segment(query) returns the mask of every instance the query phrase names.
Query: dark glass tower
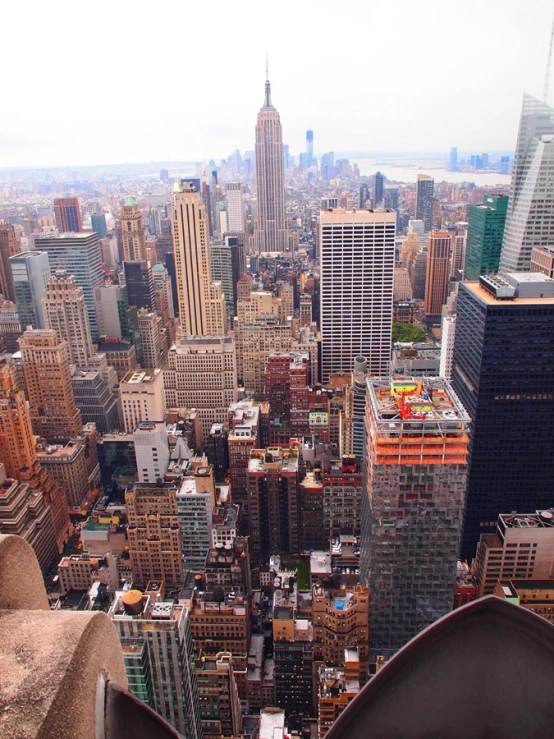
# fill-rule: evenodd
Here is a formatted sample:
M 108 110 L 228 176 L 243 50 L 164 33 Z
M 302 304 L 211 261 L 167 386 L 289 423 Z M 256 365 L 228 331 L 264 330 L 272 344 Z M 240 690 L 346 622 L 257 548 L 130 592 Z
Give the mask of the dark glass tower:
M 433 226 L 433 209 L 434 187 L 434 180 L 430 176 L 422 174 L 418 174 L 416 184 L 416 203 L 415 218 L 424 222 L 424 228 L 425 232 L 431 231 Z
M 150 311 L 155 309 L 154 285 L 151 267 L 149 262 L 142 261 L 138 262 L 124 262 L 124 269 L 126 286 L 127 290 L 128 304 L 140 308 L 146 308 Z
M 374 194 L 374 200 L 373 204 L 374 208 L 378 207 L 378 206 L 383 204 L 384 196 L 384 175 L 378 171 L 375 175 Z
M 552 443 L 554 434 L 554 281 L 542 275 L 531 273 L 517 273 L 517 279 L 508 278 L 516 287 L 497 277 L 461 284 L 459 288 L 452 377 L 452 385 L 471 417 L 472 429 L 469 451 L 469 471 L 462 551 L 462 558 L 472 558 L 481 533 L 494 532 L 495 521 L 500 513 L 508 511 L 526 511 L 551 507 L 554 458 Z

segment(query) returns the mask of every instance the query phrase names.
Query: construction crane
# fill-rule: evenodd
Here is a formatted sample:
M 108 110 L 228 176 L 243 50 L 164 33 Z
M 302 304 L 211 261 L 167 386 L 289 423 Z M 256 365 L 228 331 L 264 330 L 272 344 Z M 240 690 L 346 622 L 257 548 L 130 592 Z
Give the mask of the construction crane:
M 552 54 L 554 42 L 554 19 L 553 22 L 550 40 L 546 72 L 543 98 L 544 102 L 548 104 L 548 98 L 550 87 L 551 68 L 552 58 Z

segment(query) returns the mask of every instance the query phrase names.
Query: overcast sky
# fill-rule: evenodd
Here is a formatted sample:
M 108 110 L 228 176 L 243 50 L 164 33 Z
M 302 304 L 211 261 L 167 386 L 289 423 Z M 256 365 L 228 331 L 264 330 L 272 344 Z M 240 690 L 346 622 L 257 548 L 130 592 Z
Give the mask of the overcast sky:
M 315 151 L 447 151 L 453 145 L 466 152 L 514 149 L 523 91 L 542 96 L 554 4 L 545 0 L 266 0 L 170 0 L 166 2 L 80 1 L 5 0 L 2 7 L 0 142 L 0 166 L 89 164 L 226 157 L 234 148 L 252 149 L 256 114 L 263 101 L 266 47 L 268 51 L 273 101 L 281 115 L 285 141 L 294 153 L 304 147 L 305 129 L 314 128 Z

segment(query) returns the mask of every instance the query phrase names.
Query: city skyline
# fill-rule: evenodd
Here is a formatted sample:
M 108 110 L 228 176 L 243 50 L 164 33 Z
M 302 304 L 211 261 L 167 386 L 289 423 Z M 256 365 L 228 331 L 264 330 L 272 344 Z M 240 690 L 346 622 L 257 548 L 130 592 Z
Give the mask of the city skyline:
M 176 22 L 167 23 L 167 16 L 145 20 L 112 6 L 79 23 L 79 16 L 60 14 L 55 31 L 62 36 L 79 27 L 80 43 L 98 44 L 110 28 L 124 27 L 149 53 L 134 58 L 116 46 L 106 58 L 91 52 L 75 66 L 67 65 L 64 50 L 47 45 L 49 20 L 46 9 L 37 8 L 36 24 L 26 28 L 27 53 L 20 63 L 17 74 L 7 79 L 6 94 L 12 113 L 0 130 L 0 159 L 6 166 L 83 165 L 122 161 L 187 160 L 225 157 L 232 149 L 253 150 L 254 136 L 252 115 L 259 107 L 259 87 L 263 77 L 266 48 L 276 107 L 282 115 L 285 142 L 295 151 L 303 150 L 306 129 L 314 129 L 314 151 L 337 150 L 450 150 L 451 146 L 484 151 L 511 148 L 515 139 L 521 98 L 525 91 L 541 96 L 552 8 L 543 0 L 535 0 L 524 7 L 512 2 L 503 5 L 502 11 L 470 1 L 463 14 L 436 1 L 416 8 L 400 2 L 393 36 L 379 31 L 388 21 L 387 10 L 351 1 L 342 16 L 329 4 L 294 6 L 286 2 L 270 26 L 257 27 L 251 2 L 241 2 L 242 13 L 216 3 L 217 24 L 187 39 L 188 56 L 202 61 L 202 74 L 191 79 L 185 97 L 172 95 L 172 76 L 160 74 L 181 36 L 180 9 L 173 14 Z M 155 89 L 159 99 L 172 99 L 170 106 L 151 105 L 139 96 L 140 117 L 120 102 L 120 76 L 134 79 L 145 89 Z M 369 47 L 375 57 L 387 58 L 388 73 L 371 79 L 368 88 L 343 73 L 346 64 L 360 70 Z M 326 39 L 329 13 L 333 13 L 333 38 L 348 44 L 348 62 L 335 63 L 332 43 L 294 44 L 297 28 L 309 28 L 313 39 Z M 67 86 L 75 91 L 73 112 L 65 108 L 47 83 L 62 65 Z M 248 42 L 234 46 L 230 61 L 240 73 L 221 86 L 221 59 L 218 51 L 239 35 Z M 412 82 L 433 79 L 433 90 L 441 90 L 442 110 L 440 127 L 429 124 L 430 91 Z M 20 38 L 14 33 L 1 52 L 5 66 L 18 56 Z M 6 25 L 16 27 L 23 19 L 17 6 L 6 10 Z M 201 29 L 205 18 L 201 10 L 193 9 L 186 22 Z M 111 111 L 109 116 L 87 115 L 97 104 Z M 524 38 L 529 40 L 517 57 L 507 52 Z M 502 74 L 489 72 L 491 59 L 502 60 Z M 453 48 L 452 39 L 467 39 L 467 50 Z M 36 60 L 40 58 L 43 85 L 35 80 Z M 22 94 L 30 82 L 34 95 Z M 93 95 L 86 80 L 95 80 Z M 291 44 L 295 54 L 283 53 Z

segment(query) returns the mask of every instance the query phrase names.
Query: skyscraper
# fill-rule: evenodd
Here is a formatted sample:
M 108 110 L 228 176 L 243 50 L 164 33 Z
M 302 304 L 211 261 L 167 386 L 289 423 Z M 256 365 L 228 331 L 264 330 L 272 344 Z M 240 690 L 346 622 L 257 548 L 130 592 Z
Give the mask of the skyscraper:
M 382 212 L 334 210 L 320 212 L 322 377 L 322 382 L 327 383 L 330 374 L 340 370 L 351 371 L 356 356 L 361 355 L 367 358 L 369 373 L 376 375 L 387 374 L 390 360 L 393 300 L 393 286 L 396 222 L 396 215 L 393 211 Z
M 374 200 L 373 204 L 374 208 L 376 208 L 383 205 L 384 199 L 384 178 L 383 174 L 378 171 L 375 175 L 374 194 Z
M 459 283 L 452 377 L 452 384 L 471 417 L 472 424 L 466 509 L 462 553 L 464 559 L 472 558 L 481 533 L 493 532 L 498 514 L 507 511 L 526 511 L 550 507 L 552 503 L 551 481 L 554 477 L 554 456 L 551 450 L 551 441 L 554 436 L 554 387 L 550 376 L 554 360 L 554 280 L 537 273 L 507 275 L 506 281 L 499 277 L 481 278 L 479 282 Z
M 71 377 L 69 349 L 66 341 L 58 338 L 54 329 L 43 329 L 37 330 L 27 329 L 19 341 L 23 360 L 24 375 L 30 407 L 33 432 L 51 442 L 66 442 L 81 432 L 83 426 L 80 412 L 75 403 Z
M 199 192 L 193 190 L 193 185 L 183 184 L 183 189 L 176 182 L 174 189 L 173 237 L 177 288 L 179 305 L 179 320 L 184 332 L 194 336 L 210 336 L 221 335 L 226 332 L 227 323 L 225 303 L 220 283 L 212 283 L 207 213 Z
M 156 590 L 144 594 L 137 590 L 117 591 L 109 614 L 120 637 L 129 681 L 129 688 L 137 698 L 146 702 L 160 715 L 164 718 L 186 739 L 202 739 L 202 733 L 197 684 L 193 655 L 189 609 L 172 598 L 164 600 L 164 583 L 158 581 L 151 584 Z
M 434 182 L 433 178 L 424 174 L 418 174 L 416 182 L 416 202 L 415 219 L 424 221 L 424 232 L 431 232 L 433 225 L 433 210 Z
M 464 272 L 464 279 L 468 281 L 478 280 L 481 275 L 496 274 L 499 269 L 508 203 L 508 197 L 500 195 L 485 195 L 483 205 L 469 204 L 466 258 Z
M 378 655 L 390 656 L 424 628 L 451 610 L 462 527 L 467 473 L 467 453 L 469 417 L 449 384 L 441 378 L 411 378 L 395 379 L 384 377 L 368 379 L 368 398 L 366 418 L 367 460 L 366 490 L 362 492 L 360 574 L 362 583 L 369 588 L 371 648 L 373 659 Z
M 271 102 L 270 81 L 266 79 L 264 104 L 258 114 L 255 132 L 256 185 L 257 199 L 257 218 L 255 236 L 256 252 L 285 252 L 288 248 L 288 237 L 285 207 L 284 163 L 282 129 L 279 114 Z
M 448 294 L 451 239 L 450 234 L 446 231 L 433 231 L 430 235 L 427 256 L 424 308 L 425 316 L 439 316 L 446 301 Z
M 12 273 L 9 262 L 9 258 L 18 254 L 21 250 L 20 245 L 16 237 L 13 225 L 9 222 L 0 220 L 0 289 L 5 299 L 10 301 L 15 302 L 15 297 Z
M 103 285 L 102 265 L 100 244 L 97 233 L 91 232 L 69 233 L 58 236 L 35 237 L 35 249 L 48 253 L 48 258 L 52 272 L 58 269 L 64 269 L 73 275 L 76 285 L 83 289 L 84 297 L 87 308 L 91 333 L 94 341 L 98 338 L 98 331 L 94 289 Z
M 67 341 L 71 363 L 80 368 L 88 367 L 94 351 L 82 288 L 77 287 L 73 278 L 64 270 L 57 270 L 55 274 L 49 279 L 47 288 L 44 293 L 43 304 L 47 328 L 54 329 L 59 339 Z
M 306 130 L 306 165 L 308 169 L 313 163 L 313 147 L 314 137 L 313 130 Z
M 456 171 L 458 170 L 458 166 L 457 162 L 458 152 L 457 147 L 452 147 L 450 151 L 449 166 L 449 170 L 452 171 Z
M 228 231 L 233 234 L 244 234 L 245 230 L 245 219 L 243 195 L 241 182 L 227 183 L 227 202 L 228 224 Z
M 150 310 L 154 310 L 155 306 L 154 284 L 152 270 L 150 262 L 146 261 L 124 261 L 124 267 L 125 283 L 127 291 L 127 299 L 128 305 Z
M 67 233 L 77 233 L 83 231 L 81 213 L 78 198 L 55 198 L 54 205 L 56 224 L 60 234 Z
M 144 231 L 142 223 L 142 215 L 137 205 L 135 198 L 129 197 L 122 208 L 120 214 L 121 234 L 123 257 L 123 261 L 128 262 L 140 262 L 146 260 L 146 252 L 144 236 Z
M 128 528 L 129 549 L 133 568 L 133 581 L 144 586 L 151 580 L 163 581 L 168 588 L 179 588 L 183 583 L 183 575 L 180 534 L 177 506 L 177 494 L 180 482 L 157 483 L 136 483 L 127 489 L 125 497 L 129 523 Z
M 42 300 L 51 272 L 48 256 L 45 252 L 37 251 L 29 251 L 9 258 L 9 264 L 12 274 L 15 299 L 22 329 L 31 326 L 35 328 L 47 328 Z
M 531 253 L 534 246 L 550 247 L 554 250 L 554 189 L 551 184 L 554 177 L 554 109 L 545 103 L 525 94 L 524 96 L 512 176 L 500 268 L 502 274 L 517 271 L 526 271 L 530 269 Z
M 105 213 L 96 213 L 91 215 L 91 229 L 98 234 L 99 238 L 102 239 L 107 235 L 107 230 L 106 217 Z

